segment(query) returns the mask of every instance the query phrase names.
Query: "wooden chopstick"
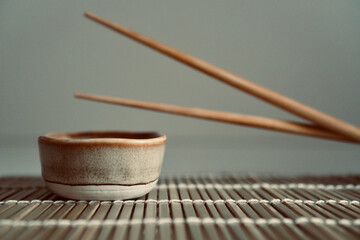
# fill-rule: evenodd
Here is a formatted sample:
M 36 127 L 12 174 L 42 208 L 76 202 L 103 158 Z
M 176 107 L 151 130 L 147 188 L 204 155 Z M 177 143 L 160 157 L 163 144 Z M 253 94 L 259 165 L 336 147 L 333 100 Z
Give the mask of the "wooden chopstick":
M 316 110 L 298 102 L 247 80 L 201 60 L 184 53 L 162 43 L 158 42 L 115 23 L 89 12 L 85 12 L 85 16 L 126 36 L 166 55 L 183 63 L 200 71 L 221 81 L 241 90 L 292 113 L 311 121 L 325 128 L 342 135 L 360 141 L 360 129 L 352 125 Z
M 233 113 L 216 111 L 203 109 L 186 107 L 166 104 L 157 103 L 141 101 L 121 98 L 117 98 L 90 94 L 76 93 L 74 97 L 95 101 L 108 103 L 145 109 L 181 115 L 217 121 L 249 126 L 290 133 L 304 135 L 341 141 L 356 142 L 355 140 L 335 134 L 317 126 L 289 121 L 283 121 L 274 119 L 255 116 L 244 115 Z

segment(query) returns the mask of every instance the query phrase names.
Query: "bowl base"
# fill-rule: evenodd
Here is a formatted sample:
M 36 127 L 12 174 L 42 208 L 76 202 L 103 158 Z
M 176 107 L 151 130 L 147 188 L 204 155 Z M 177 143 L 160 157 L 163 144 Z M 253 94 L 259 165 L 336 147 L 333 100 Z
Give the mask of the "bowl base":
M 103 185 L 99 184 L 95 185 L 72 185 L 56 183 L 46 181 L 46 184 L 49 190 L 62 197 L 70 199 L 83 200 L 116 200 L 131 199 L 139 197 L 144 195 L 151 191 L 157 183 L 158 179 L 149 183 L 144 184 L 128 185 Z

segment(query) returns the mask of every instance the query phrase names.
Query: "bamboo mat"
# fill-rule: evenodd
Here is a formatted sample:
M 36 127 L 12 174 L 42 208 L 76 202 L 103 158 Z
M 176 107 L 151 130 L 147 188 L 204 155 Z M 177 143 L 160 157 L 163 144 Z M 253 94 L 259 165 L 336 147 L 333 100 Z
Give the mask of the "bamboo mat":
M 282 177 L 233 174 L 200 174 L 162 177 L 154 190 L 142 198 L 120 201 L 77 201 L 60 199 L 46 189 L 40 177 L 0 177 L 0 239 L 167 239 L 360 239 L 360 176 Z

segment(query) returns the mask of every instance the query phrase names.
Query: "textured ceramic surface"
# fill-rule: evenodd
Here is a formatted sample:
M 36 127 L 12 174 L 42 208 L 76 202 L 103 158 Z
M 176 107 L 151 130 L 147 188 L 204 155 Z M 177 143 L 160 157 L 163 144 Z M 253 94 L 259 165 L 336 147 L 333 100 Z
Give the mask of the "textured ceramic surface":
M 142 196 L 149 192 L 156 186 L 157 180 L 146 184 L 132 185 L 74 185 L 62 184 L 50 182 L 46 182 L 47 187 L 53 192 L 58 194 L 58 195 L 66 198 L 84 200 L 117 200 L 134 198 Z
M 154 186 L 160 174 L 165 148 L 166 136 L 151 132 L 144 133 L 124 132 L 116 132 L 93 132 L 71 133 L 50 133 L 38 139 L 43 178 L 47 182 L 50 189 L 59 195 L 64 197 L 78 199 L 111 200 L 138 197 L 145 194 L 151 190 L 150 186 Z M 120 194 L 127 192 L 130 194 Z

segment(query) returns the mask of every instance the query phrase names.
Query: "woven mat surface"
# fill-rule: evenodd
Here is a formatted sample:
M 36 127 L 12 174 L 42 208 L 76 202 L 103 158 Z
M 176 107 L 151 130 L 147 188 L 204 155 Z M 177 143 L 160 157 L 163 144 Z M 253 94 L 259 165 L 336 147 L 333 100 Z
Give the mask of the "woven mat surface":
M 156 188 L 144 197 L 132 200 L 116 201 L 76 201 L 59 198 L 47 190 L 40 177 L 0 177 L 0 239 L 165 239 L 360 239 L 360 176 L 284 177 L 243 175 L 238 174 L 203 175 L 170 176 L 161 178 Z

